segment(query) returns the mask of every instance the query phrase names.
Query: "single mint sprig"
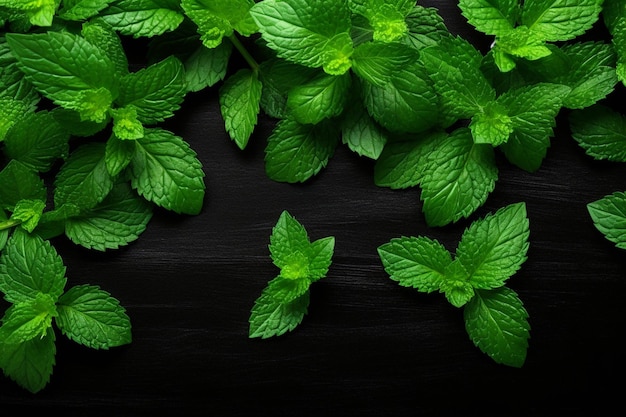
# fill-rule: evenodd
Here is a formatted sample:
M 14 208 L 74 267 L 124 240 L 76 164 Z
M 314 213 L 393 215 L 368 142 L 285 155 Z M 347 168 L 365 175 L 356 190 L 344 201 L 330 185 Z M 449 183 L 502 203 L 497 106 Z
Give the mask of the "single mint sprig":
M 431 293 L 437 291 L 443 293 L 449 302 L 456 307 L 463 307 L 466 331 L 474 344 L 496 362 L 513 367 L 521 367 L 525 361 L 528 345 L 530 327 L 527 320 L 528 314 L 516 293 L 503 284 L 518 271 L 527 258 L 529 231 L 529 224 L 524 203 L 512 204 L 473 222 L 463 233 L 454 256 L 438 241 L 425 237 L 400 237 L 380 246 L 378 252 L 386 272 L 401 286 L 413 288 L 420 292 Z
M 269 248 L 272 261 L 280 270 L 280 274 L 275 278 L 271 280 L 253 306 L 249 320 L 249 338 L 267 338 L 284 334 L 295 329 L 302 321 L 307 312 L 310 299 L 310 285 L 326 276 L 333 256 L 335 239 L 331 236 L 310 242 L 306 229 L 286 211 L 283 211 L 272 231 Z

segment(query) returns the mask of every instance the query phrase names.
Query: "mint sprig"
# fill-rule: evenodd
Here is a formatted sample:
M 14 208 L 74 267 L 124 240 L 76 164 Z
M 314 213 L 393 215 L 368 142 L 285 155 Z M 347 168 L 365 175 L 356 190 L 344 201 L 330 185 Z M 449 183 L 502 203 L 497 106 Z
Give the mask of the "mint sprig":
M 280 270 L 279 275 L 270 281 L 254 304 L 249 319 L 249 338 L 267 338 L 282 335 L 293 330 L 300 324 L 307 313 L 310 300 L 310 285 L 315 282 L 325 277 L 331 264 L 335 241 L 334 236 L 311 241 L 305 228 L 288 211 L 283 211 L 272 231 L 269 247 L 271 260 Z

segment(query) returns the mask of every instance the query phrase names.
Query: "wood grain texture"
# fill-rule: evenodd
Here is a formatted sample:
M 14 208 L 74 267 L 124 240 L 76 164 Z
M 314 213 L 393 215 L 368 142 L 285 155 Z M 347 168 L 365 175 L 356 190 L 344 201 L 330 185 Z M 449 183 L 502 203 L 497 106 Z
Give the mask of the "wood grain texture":
M 273 182 L 264 173 L 264 145 L 275 121 L 262 117 L 248 148 L 243 152 L 227 137 L 219 111 L 216 88 L 190 95 L 183 107 L 165 126 L 188 141 L 203 163 L 208 193 L 200 216 L 179 216 L 159 210 L 137 242 L 117 251 L 98 253 L 79 248 L 62 238 L 53 242 L 67 265 L 68 286 L 87 283 L 101 286 L 124 304 L 133 323 L 133 343 L 103 352 L 81 347 L 58 334 L 57 361 L 50 384 L 40 393 L 31 395 L 6 378 L 0 378 L 0 415 L 13 416 L 30 412 L 59 412 L 66 416 L 362 416 L 527 416 L 600 415 L 611 408 L 617 416 L 626 410 L 622 398 L 626 319 L 622 303 L 626 289 L 626 255 L 601 236 L 590 221 L 585 204 L 615 191 L 626 191 L 626 164 L 592 161 L 570 136 L 562 114 L 546 160 L 538 172 L 527 173 L 499 158 L 499 179 L 487 202 L 471 218 L 443 228 L 427 228 L 422 215 L 418 189 L 395 191 L 373 185 L 373 164 L 340 146 L 326 169 L 308 183 L 297 185 Z M 521 370 L 498 365 L 473 346 L 465 330 L 461 311 L 449 305 L 442 295 L 418 293 L 393 283 L 383 270 L 375 248 L 400 235 L 427 235 L 454 250 L 463 230 L 473 220 L 507 204 L 526 201 L 531 227 L 529 258 L 507 284 L 518 293 L 530 314 L 531 336 L 527 360 Z M 282 210 L 287 210 L 305 225 L 312 239 L 335 235 L 335 255 L 328 276 L 312 286 L 310 311 L 293 333 L 269 340 L 247 339 L 249 310 L 267 282 L 277 274 L 267 249 L 271 230 Z M 438 7 L 451 30 L 485 41 L 467 28 L 453 1 L 423 1 L 419 4 Z M 624 100 L 624 89 L 621 85 L 613 95 Z

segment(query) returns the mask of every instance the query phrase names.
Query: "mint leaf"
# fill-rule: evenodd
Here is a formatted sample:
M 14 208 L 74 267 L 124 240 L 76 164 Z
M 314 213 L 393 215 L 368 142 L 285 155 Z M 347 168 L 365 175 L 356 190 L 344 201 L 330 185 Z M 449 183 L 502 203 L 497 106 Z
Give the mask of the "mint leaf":
M 82 209 L 90 209 L 103 200 L 113 187 L 114 182 L 106 167 L 105 158 L 105 144 L 97 142 L 83 144 L 73 151 L 61 167 L 55 179 L 54 200 L 55 207 L 60 207 L 68 202 Z
M 37 225 L 42 215 L 45 206 L 45 202 L 41 200 L 19 200 L 15 206 L 11 215 L 10 219 L 15 220 L 20 222 L 20 226 L 29 233 L 33 231 Z
M 498 174 L 493 147 L 488 144 L 475 144 L 468 128 L 460 128 L 455 131 L 434 150 L 431 154 L 421 182 L 423 205 L 422 209 L 427 223 L 431 226 L 441 226 L 455 222 L 462 218 L 467 217 L 485 202 L 489 194 L 494 189 Z
M 569 0 L 525 0 L 522 8 L 521 23 L 540 36 L 546 41 L 567 41 L 583 34 L 592 27 L 594 23 L 598 20 L 603 0 L 580 0 L 573 2 Z
M 115 0 L 63 0 L 61 8 L 58 11 L 58 15 L 63 19 L 75 21 L 81 21 L 93 17 Z
M 473 287 L 479 289 L 493 289 L 502 286 L 507 279 L 519 270 L 522 264 L 527 258 L 529 230 L 529 224 L 524 203 L 516 203 L 508 206 L 475 222 L 464 232 L 456 251 L 456 257 L 463 266 L 469 277 Z
M 452 261 L 452 257 L 442 244 L 426 237 L 404 237 L 393 239 L 389 242 L 378 247 L 377 251 L 385 269 L 391 279 L 398 282 L 401 286 L 414 288 L 421 292 L 429 293 L 439 290 L 444 279 L 446 269 Z
M 119 33 L 137 38 L 142 37 L 153 37 L 175 29 L 181 24 L 184 19 L 184 15 L 180 9 L 180 2 L 177 0 L 115 0 L 111 5 L 99 13 L 100 17 Z
M 340 136 L 338 130 L 328 122 L 324 122 L 313 125 L 303 125 L 292 119 L 284 119 L 279 122 L 268 139 L 265 151 L 265 169 L 268 176 L 275 181 L 292 183 L 303 182 L 316 175 L 326 166 L 329 160 L 333 155 L 340 140 Z
M 406 20 L 407 16 L 415 6 L 415 2 L 411 0 L 392 1 L 384 0 L 349 0 L 351 10 L 367 18 L 373 30 L 373 37 L 374 41 L 392 42 L 401 40 L 406 35 L 408 30 Z
M 130 163 L 134 155 L 136 143 L 131 140 L 124 140 L 120 139 L 113 134 L 106 142 L 105 153 L 105 163 L 107 170 L 112 177 L 114 177 L 121 173 Z
M 254 307 L 251 309 L 249 333 L 250 338 L 260 338 L 264 339 L 276 336 L 280 336 L 295 329 L 302 321 L 304 317 L 307 313 L 310 300 L 309 292 L 304 293 L 303 295 L 288 303 L 284 303 L 280 300 L 275 299 L 268 288 L 265 288 L 260 297 L 255 300 Z
M 27 34 L 7 33 L 6 38 L 19 67 L 37 90 L 60 106 L 77 110 L 81 113 L 81 118 L 98 122 L 103 120 L 113 100 L 117 94 L 117 82 L 114 64 L 103 51 L 80 36 L 65 32 L 48 32 Z
M 5 295 L 5 299 L 12 303 L 17 303 L 35 299 L 39 293 L 47 294 L 55 300 L 63 293 L 66 282 L 65 273 L 66 269 L 59 255 L 49 242 L 36 235 L 30 235 L 18 228 L 13 233 L 9 239 L 0 258 L 0 289 Z
M 275 226 L 273 227 L 269 245 L 270 255 L 274 264 L 280 269 L 287 267 L 290 263 L 290 259 L 294 253 L 306 253 L 310 245 L 310 241 L 306 230 L 303 225 L 286 211 L 283 211 L 280 216 Z
M 0 7 L 6 7 L 22 13 L 27 17 L 30 24 L 44 27 L 51 26 L 58 6 L 59 6 L 60 0 L 46 0 L 32 1 L 24 0 L 20 1 L 12 0 L 0 0 Z
M 463 16 L 467 18 L 467 21 L 479 31 L 489 35 L 502 35 L 513 30 L 517 22 L 521 9 L 519 0 L 460 0 L 458 5 L 461 10 Z
M 224 37 L 229 37 L 236 31 L 245 36 L 248 36 L 256 32 L 256 26 L 250 15 L 249 10 L 254 4 L 254 0 L 182 0 L 181 5 L 184 10 L 186 15 L 197 25 L 198 32 L 201 36 L 201 40 L 206 47 L 211 49 L 220 45 Z
M 364 43 L 356 47 L 352 56 L 352 69 L 356 75 L 370 83 L 381 87 L 390 81 L 394 73 L 410 63 L 418 59 L 418 54 L 415 50 L 408 46 L 400 43 L 395 43 L 389 44 L 375 41 Z
M 33 393 L 41 391 L 48 383 L 52 374 L 55 363 L 55 356 L 56 352 L 55 341 L 55 334 L 52 328 L 48 328 L 46 335 L 43 337 L 36 337 L 26 342 L 15 344 L 8 344 L 0 342 L 0 365 L 5 375 L 14 381 L 20 386 Z
M 342 113 L 348 98 L 348 93 L 351 83 L 351 78 L 349 74 L 345 74 L 336 76 L 327 74 L 322 72 L 304 84 L 299 85 L 291 89 L 288 94 L 287 103 L 287 107 L 295 120 L 303 124 L 316 124 L 325 119 L 335 117 Z
M 47 192 L 44 182 L 38 174 L 19 161 L 15 160 L 11 160 L 0 172 L 0 206 L 10 210 L 21 200 L 40 200 L 45 201 L 47 197 Z
M 45 336 L 48 330 L 52 325 L 52 319 L 56 314 L 55 300 L 48 294 L 38 293 L 35 298 L 19 302 L 10 306 L 2 319 L 2 325 L 0 328 L 0 340 L 5 344 L 17 344 Z
M 187 91 L 185 83 L 184 67 L 178 58 L 171 56 L 162 61 L 151 65 L 134 73 L 130 73 L 121 79 L 120 86 L 120 92 L 117 102 L 120 106 L 133 106 L 137 112 L 137 119 L 144 124 L 154 124 L 172 116 L 179 108 Z
M 198 159 L 196 154 L 183 139 L 166 130 L 158 128 L 147 129 L 143 138 L 137 140 L 134 155 L 130 164 L 132 174 L 131 183 L 141 196 L 168 210 L 191 215 L 200 213 L 202 207 L 205 193 L 204 174 L 201 163 Z
M 594 226 L 604 235 L 606 239 L 614 243 L 617 248 L 626 249 L 626 193 L 622 192 L 617 192 L 587 204 L 587 209 L 593 221 Z
M 241 150 L 245 149 L 257 123 L 260 106 L 262 84 L 258 77 L 258 73 L 245 68 L 239 70 L 225 81 L 219 89 L 220 110 L 225 123 L 225 127 L 231 138 Z
M 129 65 L 125 50 L 120 37 L 116 31 L 107 23 L 103 19 L 95 18 L 83 23 L 82 27 L 81 34 L 85 39 L 106 53 L 114 65 L 118 78 L 126 75 L 129 71 Z M 84 0 L 85 3 L 90 2 L 95 5 L 102 2 L 104 0 Z M 112 1 L 106 0 L 108 4 Z
M 188 91 L 196 92 L 214 85 L 225 78 L 227 72 L 229 59 L 232 51 L 232 44 L 229 42 L 225 42 L 214 48 L 208 48 L 201 44 L 188 58 L 184 60 L 186 83 Z
M 50 113 L 45 111 L 35 113 L 28 113 L 18 119 L 7 133 L 4 142 L 4 151 L 7 157 L 19 161 L 33 170 L 41 172 L 48 172 L 57 161 L 68 156 L 69 152 L 69 134 L 58 124 Z M 33 126 L 38 126 L 38 129 L 33 129 Z
M 344 113 L 341 128 L 342 142 L 348 145 L 349 149 L 361 156 L 376 160 L 382 152 L 387 141 L 387 133 L 369 114 L 360 99 L 350 105 Z
M 134 105 L 129 105 L 124 107 L 116 109 L 111 109 L 108 113 L 112 116 L 113 122 L 113 136 L 121 140 L 135 140 L 144 136 L 144 128 L 142 124 L 138 119 L 138 114 L 137 109 Z
M 127 183 L 118 183 L 102 202 L 92 209 L 70 218 L 66 221 L 65 234 L 74 243 L 90 249 L 102 251 L 109 249 L 116 249 L 136 240 L 145 229 L 152 216 L 152 208 L 150 204 L 136 194 Z
M 619 162 L 626 162 L 626 117 L 609 107 L 599 104 L 587 108 L 571 112 L 569 116 L 569 123 L 572 136 L 588 155 L 598 160 L 605 160 Z
M 114 298 L 107 292 L 97 286 L 85 285 L 79 285 L 71 288 L 58 299 L 58 316 L 55 321 L 62 333 L 72 340 L 88 347 L 96 349 L 105 349 L 130 343 L 132 338 L 131 333 L 131 324 L 124 308 L 120 305 L 118 300 Z
M 512 290 L 506 287 L 502 287 L 491 291 L 477 291 L 475 297 L 464 307 L 464 317 L 466 330 L 472 341 L 480 350 L 488 355 L 497 363 L 519 368 L 524 364 L 527 354 L 530 326 L 528 322 L 528 314 L 517 294 Z
M 402 41 L 416 49 L 421 49 L 426 47 L 435 45 L 444 38 L 451 35 L 447 28 L 442 17 L 434 7 L 424 7 L 416 4 L 406 17 L 408 36 Z
M 484 143 L 496 146 L 506 142 L 513 131 L 513 122 L 509 116 L 506 108 L 497 102 L 492 102 L 486 104 L 481 111 L 473 116 L 469 127 L 472 133 L 472 136 L 475 143 Z
M 258 26 L 262 36 L 267 42 L 267 46 L 276 51 L 279 57 L 309 67 L 322 67 L 329 75 L 340 75 L 349 70 L 351 64 L 349 59 L 353 49 L 353 45 L 350 36 L 350 15 L 346 2 L 331 0 L 322 0 L 314 2 L 303 0 L 265 0 L 254 5 L 249 11 Z

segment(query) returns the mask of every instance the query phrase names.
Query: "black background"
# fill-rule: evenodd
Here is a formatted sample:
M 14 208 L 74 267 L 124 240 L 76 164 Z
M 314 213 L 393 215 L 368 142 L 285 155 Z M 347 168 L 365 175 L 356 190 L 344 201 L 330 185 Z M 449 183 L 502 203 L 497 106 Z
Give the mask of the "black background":
M 594 161 L 570 137 L 565 109 L 559 116 L 556 133 L 542 167 L 535 174 L 522 171 L 498 156 L 499 178 L 486 204 L 468 219 L 438 229 L 425 226 L 418 189 L 395 191 L 374 186 L 373 163 L 341 146 L 320 175 L 302 185 L 270 181 L 264 170 L 264 147 L 275 121 L 263 116 L 245 152 L 238 149 L 225 132 L 218 107 L 217 86 L 188 96 L 181 110 L 164 126 L 185 139 L 198 154 L 206 173 L 207 195 L 201 215 L 181 216 L 158 210 L 139 240 L 120 250 L 102 253 L 82 249 L 61 237 L 52 241 L 67 265 L 68 286 L 90 283 L 107 290 L 125 306 L 133 324 L 133 343 L 104 352 L 85 348 L 58 334 L 56 365 L 48 387 L 36 394 L 28 393 L 6 377 L 0 377 L 0 414 L 10 416 L 28 412 L 60 412 L 66 415 L 175 416 L 320 416 L 414 416 L 471 415 L 508 416 L 621 415 L 625 409 L 623 395 L 626 252 L 616 248 L 594 228 L 585 205 L 615 191 L 626 191 L 626 164 Z M 441 294 L 424 294 L 396 285 L 384 271 L 375 249 L 395 237 L 425 235 L 440 241 L 453 251 L 464 229 L 474 220 L 505 205 L 526 201 L 531 230 L 528 260 L 506 284 L 520 295 L 530 316 L 531 338 L 526 362 L 520 370 L 497 364 L 471 344 L 464 327 L 462 312 L 449 304 Z M 269 258 L 268 244 L 271 230 L 283 210 L 287 210 L 307 228 L 311 239 L 336 236 L 334 259 L 327 277 L 312 286 L 310 310 L 296 330 L 281 337 L 264 340 L 248 338 L 248 318 L 255 299 L 278 271 Z M 449 29 L 484 47 L 491 40 L 473 31 L 457 9 L 456 1 L 420 1 L 421 5 L 438 7 Z M 621 84 L 610 97 L 611 104 L 623 102 L 625 89 Z

